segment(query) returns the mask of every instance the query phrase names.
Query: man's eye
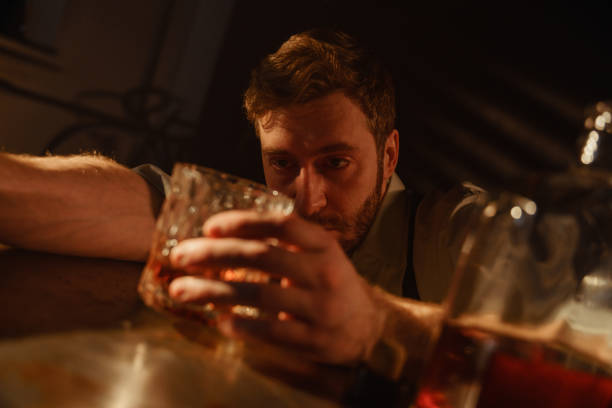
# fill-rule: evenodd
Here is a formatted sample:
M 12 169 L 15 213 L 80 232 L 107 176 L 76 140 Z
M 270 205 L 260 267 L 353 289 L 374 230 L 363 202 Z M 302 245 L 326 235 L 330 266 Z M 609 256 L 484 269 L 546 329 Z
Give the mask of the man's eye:
M 282 169 L 287 169 L 291 166 L 291 162 L 287 159 L 270 159 L 270 162 L 271 166 L 277 169 L 284 170 Z
M 327 165 L 332 168 L 335 169 L 341 169 L 347 167 L 349 163 L 348 159 L 332 157 L 327 159 Z

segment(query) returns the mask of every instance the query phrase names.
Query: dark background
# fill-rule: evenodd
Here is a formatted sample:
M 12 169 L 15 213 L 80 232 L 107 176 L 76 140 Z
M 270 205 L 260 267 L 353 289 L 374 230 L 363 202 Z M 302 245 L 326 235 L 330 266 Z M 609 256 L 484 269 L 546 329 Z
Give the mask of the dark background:
M 200 124 L 200 133 L 207 136 L 196 140 L 192 160 L 260 180 L 259 163 L 255 138 L 241 111 L 241 95 L 248 83 L 249 72 L 262 56 L 273 51 L 292 33 L 315 26 L 334 26 L 357 36 L 385 60 L 396 79 L 401 152 L 398 171 L 405 181 L 421 192 L 467 179 L 486 185 L 500 184 L 529 172 L 562 170 L 576 160 L 576 140 L 582 130 L 585 107 L 599 100 L 612 98 L 611 28 L 609 18 L 612 7 L 606 2 L 584 2 L 578 5 L 560 3 L 523 5 L 513 2 L 465 2 L 444 1 L 425 4 L 410 2 L 387 6 L 340 2 L 310 2 L 297 6 L 290 2 L 238 2 L 230 23 Z
M 499 187 L 535 171 L 558 171 L 577 163 L 577 139 L 582 132 L 586 108 L 599 100 L 612 100 L 612 59 L 610 50 L 612 5 L 607 1 L 557 2 L 510 2 L 442 1 L 430 2 L 268 1 L 236 0 L 228 22 L 199 119 L 192 137 L 180 142 L 180 151 L 156 147 L 171 160 L 157 161 L 154 155 L 140 155 L 169 171 L 173 161 L 191 161 L 263 182 L 256 137 L 242 110 L 242 95 L 247 86 L 251 69 L 267 54 L 275 51 L 291 34 L 314 27 L 329 26 L 341 29 L 357 37 L 384 60 L 395 78 L 397 89 L 397 125 L 400 132 L 400 158 L 398 172 L 407 185 L 420 192 L 466 180 L 488 187 Z M 5 36 L 16 29 L 9 18 L 0 20 Z M 141 164 L 135 159 L 123 161 L 130 166 Z M 143 143 L 143 150 L 156 143 Z

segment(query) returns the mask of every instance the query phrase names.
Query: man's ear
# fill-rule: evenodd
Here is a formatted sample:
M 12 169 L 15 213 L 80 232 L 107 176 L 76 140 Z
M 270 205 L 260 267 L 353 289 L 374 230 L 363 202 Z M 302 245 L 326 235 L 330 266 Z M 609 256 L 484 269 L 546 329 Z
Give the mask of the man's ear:
M 399 153 L 399 134 L 398 130 L 394 129 L 387 137 L 384 148 L 383 153 L 383 177 L 385 181 L 390 179 L 397 165 Z

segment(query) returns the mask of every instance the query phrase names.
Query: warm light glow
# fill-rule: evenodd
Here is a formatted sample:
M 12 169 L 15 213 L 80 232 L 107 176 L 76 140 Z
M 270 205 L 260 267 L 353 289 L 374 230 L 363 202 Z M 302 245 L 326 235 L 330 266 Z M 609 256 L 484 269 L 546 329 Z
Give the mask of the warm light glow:
M 511 217 L 517 220 L 521 218 L 523 212 L 519 206 L 514 206 L 510 211 L 510 213 Z
M 252 306 L 242 305 L 235 305 L 231 307 L 231 312 L 242 317 L 246 317 L 255 319 L 260 317 L 260 312 L 258 308 Z
M 611 112 L 607 111 L 604 111 L 601 116 L 603 116 L 606 123 L 611 123 L 612 121 L 612 116 Z
M 591 117 L 587 117 L 589 118 L 585 119 L 584 127 L 587 129 L 592 129 L 593 127 L 593 118 Z
M 594 130 L 589 133 L 585 146 L 583 148 L 581 158 L 581 162 L 586 165 L 591 164 L 594 160 L 596 151 L 598 150 L 599 133 Z M 601 114 L 597 118 L 600 122 L 605 120 Z M 596 125 L 597 128 L 597 122 Z
M 595 143 L 591 140 L 590 139 L 584 147 L 583 152 L 588 154 L 592 154 L 596 151 L 597 147 L 596 141 Z
M 598 115 L 595 119 L 595 127 L 596 129 L 601 131 L 605 129 L 607 123 L 605 117 L 602 115 Z
M 112 392 L 110 400 L 107 405 L 112 408 L 128 408 L 140 405 L 142 394 L 146 383 L 150 374 L 145 365 L 145 361 L 148 353 L 148 348 L 146 343 L 141 342 L 136 345 L 133 359 L 130 365 L 121 370 L 118 374 L 117 383 L 117 388 Z
M 604 279 L 600 277 L 588 275 L 583 278 L 583 284 L 585 284 L 591 287 L 597 287 L 601 288 L 603 287 L 610 286 L 610 282 L 611 283 L 608 279 Z
M 489 204 L 484 210 L 484 212 L 483 212 L 486 217 L 493 217 L 495 214 L 497 209 L 495 204 Z
M 533 215 L 535 214 L 537 210 L 537 206 L 535 202 L 531 201 L 528 201 L 524 206 L 524 211 L 529 215 Z

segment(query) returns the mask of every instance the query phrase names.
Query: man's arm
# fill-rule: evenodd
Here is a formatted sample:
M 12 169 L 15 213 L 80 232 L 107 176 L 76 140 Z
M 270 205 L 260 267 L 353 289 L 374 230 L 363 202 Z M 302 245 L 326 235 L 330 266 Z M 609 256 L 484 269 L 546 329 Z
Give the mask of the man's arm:
M 161 199 L 139 175 L 107 158 L 90 155 L 63 157 L 37 157 L 7 154 L 0 154 L 0 243 L 30 249 L 64 254 L 132 260 L 146 260 L 154 227 L 155 218 Z

